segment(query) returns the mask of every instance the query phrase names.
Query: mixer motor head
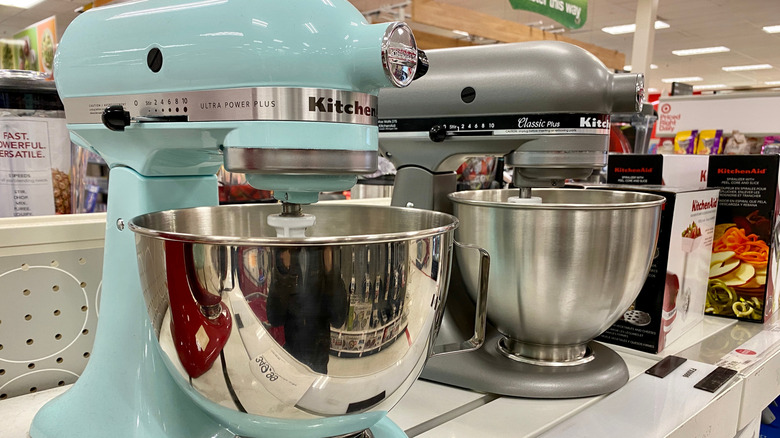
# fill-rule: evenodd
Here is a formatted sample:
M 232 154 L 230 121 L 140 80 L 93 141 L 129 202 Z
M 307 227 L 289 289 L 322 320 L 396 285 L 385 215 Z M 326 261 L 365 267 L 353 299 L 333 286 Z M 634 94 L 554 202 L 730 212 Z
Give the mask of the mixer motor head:
M 57 51 L 54 64 L 57 87 L 66 109 L 67 119 L 76 143 L 101 155 L 111 167 L 126 166 L 145 176 L 214 174 L 223 163 L 227 170 L 247 173 L 249 183 L 258 188 L 274 190 L 277 199 L 297 203 L 316 203 L 319 192 L 350 189 L 358 175 L 375 171 L 377 163 L 377 95 L 380 87 L 405 87 L 424 72 L 412 30 L 404 23 L 369 24 L 346 0 L 291 2 L 244 0 L 201 2 L 164 0 L 127 7 L 104 7 L 78 17 L 68 28 Z
M 454 171 L 468 157 L 489 155 L 506 156 L 506 165 L 514 167 L 514 184 L 519 187 L 561 187 L 565 179 L 588 177 L 594 169 L 606 165 L 611 113 L 638 113 L 644 98 L 644 83 L 642 74 L 614 74 L 594 56 L 581 48 L 562 42 L 540 41 L 431 50 L 426 53 L 431 62 L 430 73 L 404 90 L 383 90 L 380 94 L 380 149 L 398 167 L 400 176 L 405 167 L 423 169 L 433 174 Z M 401 178 L 396 178 L 396 191 Z

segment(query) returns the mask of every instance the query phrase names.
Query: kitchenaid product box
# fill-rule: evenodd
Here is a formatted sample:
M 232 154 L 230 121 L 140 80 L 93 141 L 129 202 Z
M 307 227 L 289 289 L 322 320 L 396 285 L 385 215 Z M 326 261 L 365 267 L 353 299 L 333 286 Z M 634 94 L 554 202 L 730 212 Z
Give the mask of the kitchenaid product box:
M 709 156 L 701 155 L 674 155 L 610 154 L 608 157 L 607 184 L 658 185 L 680 187 L 707 188 L 707 174 L 709 162 Z
M 646 280 L 635 301 L 618 321 L 597 338 L 598 340 L 652 353 L 660 352 L 666 346 L 703 319 L 710 261 L 710 250 L 713 240 L 718 202 L 718 189 L 679 188 L 655 186 L 603 185 L 588 188 L 637 191 L 656 194 L 666 197 L 666 202 L 662 210 L 658 242 L 652 263 Z
M 765 322 L 777 308 L 778 257 L 774 242 L 778 237 L 773 235 L 780 208 L 778 185 L 780 155 L 722 155 L 710 157 L 708 186 L 720 189 L 720 204 L 718 209 L 712 253 L 707 297 L 706 314 L 757 322 Z

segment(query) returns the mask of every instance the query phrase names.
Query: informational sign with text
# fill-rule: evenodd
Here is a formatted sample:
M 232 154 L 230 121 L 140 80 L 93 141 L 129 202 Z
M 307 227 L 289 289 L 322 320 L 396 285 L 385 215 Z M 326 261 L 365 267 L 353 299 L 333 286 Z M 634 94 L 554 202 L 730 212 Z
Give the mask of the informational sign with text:
M 64 167 L 68 171 L 65 162 L 59 164 L 62 151 L 69 151 L 69 140 L 67 136 L 53 135 L 49 134 L 65 128 L 63 119 L 53 119 L 30 117 L 0 117 L 0 217 L 50 215 L 55 213 L 53 181 L 53 174 L 58 172 L 57 167 Z

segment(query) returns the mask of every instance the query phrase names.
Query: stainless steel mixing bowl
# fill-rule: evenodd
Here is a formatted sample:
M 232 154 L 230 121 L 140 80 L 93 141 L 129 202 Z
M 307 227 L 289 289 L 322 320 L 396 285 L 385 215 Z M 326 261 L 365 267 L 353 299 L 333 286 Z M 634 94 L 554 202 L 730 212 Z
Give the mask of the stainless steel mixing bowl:
M 417 377 L 430 353 L 440 320 L 450 272 L 453 236 L 458 220 L 448 214 L 419 210 L 355 205 L 305 206 L 304 213 L 315 215 L 317 221 L 304 238 L 276 238 L 276 230 L 266 224 L 266 216 L 282 211 L 279 205 L 246 205 L 195 208 L 154 213 L 133 218 L 129 226 L 134 231 L 144 296 L 151 321 L 170 370 L 193 395 L 234 410 L 279 419 L 317 419 L 335 416 L 386 411 L 395 404 Z M 347 433 L 368 427 L 380 417 L 357 416 L 358 420 L 340 419 Z M 463 345 L 475 349 L 481 341 L 478 337 Z
M 656 195 L 623 191 L 570 189 L 534 189 L 533 196 L 542 197 L 542 204 L 513 204 L 506 202 L 510 196 L 517 196 L 517 190 L 490 190 L 459 192 L 449 195 L 460 223 L 455 235 L 458 241 L 477 245 L 487 250 L 491 257 L 488 318 L 505 337 L 498 346 L 508 356 L 516 360 L 543 365 L 573 365 L 589 361 L 594 357 L 587 352 L 587 343 L 611 326 L 636 298 L 647 276 L 657 241 L 663 197 Z M 458 251 L 456 257 L 469 293 L 474 297 L 478 278 L 475 268 L 477 260 L 468 252 Z

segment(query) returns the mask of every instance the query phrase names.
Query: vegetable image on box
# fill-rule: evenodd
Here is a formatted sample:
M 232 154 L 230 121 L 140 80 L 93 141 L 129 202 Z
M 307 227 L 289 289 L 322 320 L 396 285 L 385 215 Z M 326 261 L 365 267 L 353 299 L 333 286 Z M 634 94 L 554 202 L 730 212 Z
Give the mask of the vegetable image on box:
M 729 228 L 721 227 L 722 233 L 713 244 L 713 252 L 710 267 L 710 279 L 707 296 L 706 312 L 718 315 L 732 315 L 742 318 L 761 320 L 763 308 L 763 290 L 766 284 L 769 246 L 755 234 L 747 234 L 745 229 L 737 227 L 736 224 L 724 224 Z M 755 223 L 762 223 L 756 219 L 757 211 L 747 216 L 753 217 Z M 735 218 L 735 222 L 747 222 L 747 218 Z

